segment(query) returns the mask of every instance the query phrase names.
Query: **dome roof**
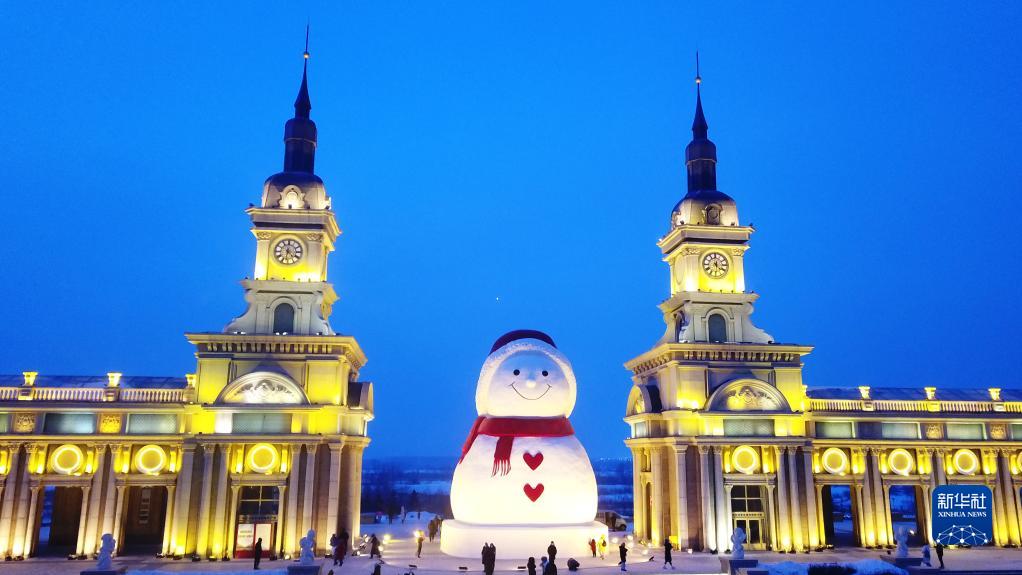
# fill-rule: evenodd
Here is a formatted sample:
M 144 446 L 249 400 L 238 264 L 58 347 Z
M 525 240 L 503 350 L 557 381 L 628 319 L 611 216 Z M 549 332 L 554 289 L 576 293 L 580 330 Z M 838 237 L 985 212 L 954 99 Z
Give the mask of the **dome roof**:
M 683 224 L 698 225 L 713 225 L 734 226 L 739 225 L 737 206 L 736 202 L 728 195 L 718 190 L 698 190 L 690 192 L 679 202 L 674 206 L 671 216 L 672 228 Z
M 322 180 L 314 174 L 302 172 L 281 172 L 270 177 L 265 181 L 262 199 L 262 208 L 315 209 L 319 210 L 331 208 L 331 203 Z

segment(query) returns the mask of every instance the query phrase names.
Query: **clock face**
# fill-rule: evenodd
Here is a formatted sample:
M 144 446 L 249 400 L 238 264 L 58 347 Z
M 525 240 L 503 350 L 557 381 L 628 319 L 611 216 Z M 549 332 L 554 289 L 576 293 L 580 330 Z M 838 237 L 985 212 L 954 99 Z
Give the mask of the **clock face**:
M 303 254 L 303 249 L 301 244 L 297 241 L 293 239 L 284 239 L 277 243 L 274 250 L 274 255 L 279 262 L 286 265 L 294 264 L 300 260 Z
M 710 277 L 717 279 L 722 278 L 728 273 L 729 267 L 729 262 L 725 256 L 716 252 L 712 252 L 704 256 L 702 263 L 704 272 Z

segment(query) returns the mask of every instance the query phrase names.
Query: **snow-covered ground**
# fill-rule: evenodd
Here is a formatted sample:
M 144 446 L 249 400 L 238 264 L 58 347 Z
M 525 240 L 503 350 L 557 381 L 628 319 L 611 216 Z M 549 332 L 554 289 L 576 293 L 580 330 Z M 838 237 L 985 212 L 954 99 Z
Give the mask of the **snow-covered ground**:
M 363 534 L 375 533 L 384 542 L 382 575 L 449 575 L 462 573 L 481 575 L 481 565 L 478 559 L 459 559 L 440 554 L 438 541 L 424 543 L 422 557 L 415 557 L 414 532 L 425 528 L 432 515 L 411 513 L 404 522 L 363 525 Z M 894 572 L 893 565 L 879 561 L 882 551 L 850 548 L 810 554 L 780 554 L 763 551 L 748 551 L 745 557 L 758 559 L 761 565 L 776 575 L 806 575 L 809 563 L 848 563 L 870 560 L 860 564 L 858 574 L 874 575 L 880 567 L 886 573 Z M 148 557 L 116 557 L 113 564 L 138 575 L 157 575 L 151 572 L 201 574 L 217 574 L 282 575 L 288 562 L 263 560 L 260 571 L 253 572 L 251 560 L 236 560 L 229 562 L 206 562 L 176 561 Z M 1022 549 L 977 548 L 966 550 L 947 550 L 945 554 L 946 569 L 962 571 L 1022 568 Z M 94 561 L 69 561 L 61 559 L 49 558 L 0 564 L 0 575 L 78 575 L 80 571 L 93 567 Z M 720 573 L 720 556 L 710 554 L 674 552 L 675 572 L 689 574 Z M 635 545 L 629 555 L 628 570 L 630 574 L 647 575 L 664 572 L 661 550 Z M 612 544 L 607 558 L 575 557 L 581 564 L 582 575 L 615 575 L 619 573 L 616 544 Z M 323 575 L 333 569 L 335 575 L 371 575 L 375 561 L 365 556 L 347 558 L 342 568 L 334 568 L 330 559 L 320 559 Z M 498 548 L 497 571 L 506 574 L 524 572 L 524 560 L 502 559 Z M 567 575 L 565 563 L 569 556 L 559 554 L 557 562 L 561 575 Z M 912 547 L 911 556 L 919 556 L 919 548 Z M 536 559 L 545 554 L 545 549 L 538 549 Z

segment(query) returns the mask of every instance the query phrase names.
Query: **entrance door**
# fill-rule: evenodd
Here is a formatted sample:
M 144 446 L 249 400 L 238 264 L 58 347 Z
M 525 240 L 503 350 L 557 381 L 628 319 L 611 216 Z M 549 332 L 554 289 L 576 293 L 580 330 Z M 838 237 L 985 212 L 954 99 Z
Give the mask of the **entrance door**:
M 822 490 L 822 511 L 826 543 L 838 547 L 845 547 L 858 546 L 858 530 L 856 526 L 857 504 L 855 493 L 849 485 L 825 485 Z
M 168 503 L 166 486 L 131 486 L 125 495 L 127 499 L 122 534 L 123 541 L 122 548 L 125 553 L 130 552 L 134 554 L 155 554 L 161 551 Z
M 39 527 L 36 533 L 36 543 L 33 554 L 37 556 L 66 556 L 76 552 L 83 495 L 82 489 L 78 487 L 62 487 L 46 486 L 39 495 L 41 499 L 37 505 L 36 523 Z
M 237 528 L 235 534 L 235 557 L 242 558 L 251 558 L 254 553 L 254 544 L 262 538 L 262 557 L 267 558 L 275 556 L 276 552 L 274 548 L 278 514 L 279 496 L 278 488 L 274 486 L 243 486 L 239 493 L 239 502 L 237 522 Z
M 766 540 L 763 528 L 763 516 L 757 517 L 735 517 L 733 527 L 736 528 L 742 528 L 746 535 L 746 546 L 752 549 L 765 549 L 766 545 Z
M 918 486 L 910 485 L 892 485 L 889 490 L 892 531 L 896 538 L 900 528 L 909 532 L 908 543 L 914 545 L 922 545 L 924 540 L 924 532 L 923 528 L 924 516 L 921 503 L 921 497 L 918 491 Z
M 757 485 L 734 485 L 731 490 L 731 504 L 733 528 L 742 528 L 746 535 L 746 547 L 750 549 L 765 549 L 769 543 L 765 528 L 766 524 L 765 507 L 762 497 L 762 488 Z M 727 548 L 732 547 L 729 542 Z

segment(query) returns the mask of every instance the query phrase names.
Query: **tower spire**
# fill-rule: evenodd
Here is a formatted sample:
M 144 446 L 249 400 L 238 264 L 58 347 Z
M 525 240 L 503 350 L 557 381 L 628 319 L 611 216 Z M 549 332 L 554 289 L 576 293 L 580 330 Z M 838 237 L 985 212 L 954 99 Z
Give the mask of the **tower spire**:
M 305 43 L 305 50 L 303 54 L 303 72 L 300 88 L 294 105 L 295 111 L 294 117 L 286 122 L 284 135 L 285 147 L 284 172 L 297 172 L 314 173 L 315 152 L 317 144 L 317 131 L 315 123 L 310 119 L 311 103 L 308 90 L 307 75 L 308 62 L 310 57 L 308 46 L 309 36 L 309 27 L 307 23 Z
M 686 161 L 688 176 L 688 192 L 716 190 L 716 176 L 715 169 L 717 158 L 715 145 L 708 138 L 708 125 L 703 110 L 701 99 L 701 85 L 702 81 L 699 63 L 699 55 L 697 50 L 696 55 L 696 72 L 695 81 L 697 94 L 696 109 L 692 127 L 693 138 L 686 148 Z
M 307 67 L 310 56 L 309 49 L 309 26 L 307 23 L 305 42 L 305 49 L 303 55 L 303 74 L 299 92 L 294 105 L 295 109 L 295 117 L 307 119 L 310 117 L 311 103 L 309 96 L 307 84 Z
M 697 92 L 696 112 L 692 127 L 693 134 L 694 138 L 707 138 L 708 130 L 708 126 L 703 111 L 701 101 L 701 87 L 702 79 L 700 74 L 699 55 L 698 50 L 696 53 L 696 72 L 695 81 Z

